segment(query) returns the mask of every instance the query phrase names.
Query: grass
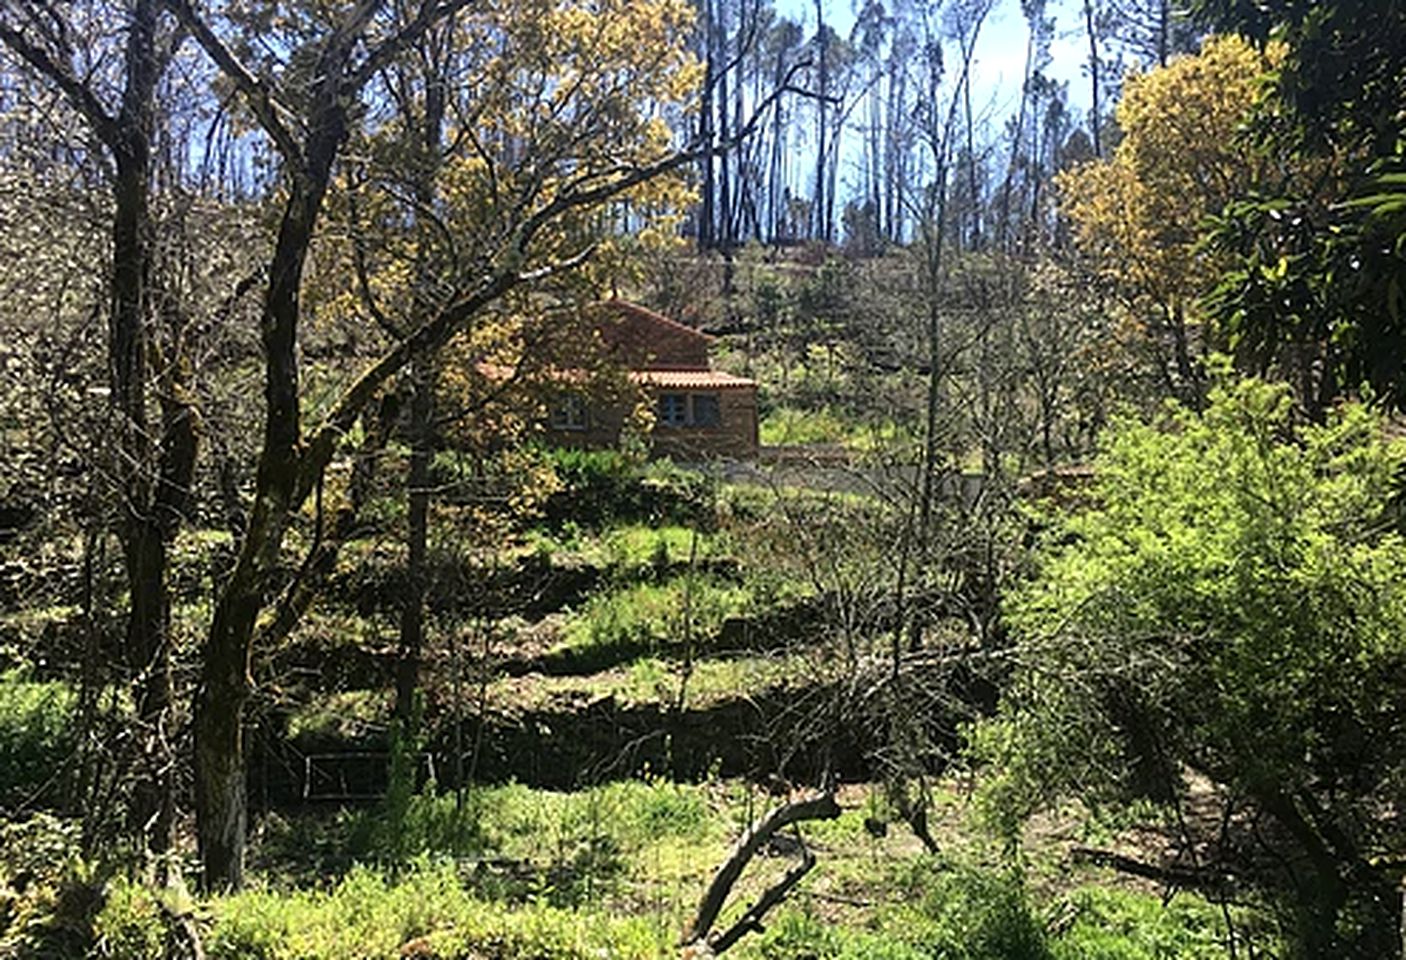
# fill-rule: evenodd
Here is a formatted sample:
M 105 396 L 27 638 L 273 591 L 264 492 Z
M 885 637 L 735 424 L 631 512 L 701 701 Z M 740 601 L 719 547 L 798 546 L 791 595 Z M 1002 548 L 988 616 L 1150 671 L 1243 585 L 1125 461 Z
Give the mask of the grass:
M 277 870 L 268 848 L 292 839 L 281 854 L 301 863 L 309 833 L 304 824 L 272 818 L 264 823 L 254 883 L 245 893 L 207 898 L 192 906 L 211 960 L 490 960 L 677 957 L 677 943 L 708 881 L 744 827 L 779 800 L 737 781 L 686 786 L 648 777 L 565 793 L 511 785 L 472 789 L 458 807 L 454 796 L 425 793 L 413 799 L 404 826 L 418 841 L 399 862 L 364 860 L 302 882 Z M 1164 901 L 1157 893 L 1121 886 L 1103 871 L 1074 871 L 1063 889 L 1032 892 L 1021 861 L 1003 859 L 990 839 L 973 828 L 961 782 L 940 783 L 932 823 L 944 853 L 932 857 L 896 822 L 882 838 L 865 830 L 864 818 L 890 815 L 882 799 L 865 787 L 843 787 L 840 819 L 801 827 L 818 861 L 787 901 L 767 916 L 766 931 L 744 938 L 729 956 L 749 960 L 1206 960 L 1223 957 L 1224 920 L 1218 908 L 1188 893 Z M 35 956 L 40 944 L 62 949 L 46 955 L 158 960 L 167 946 L 161 893 L 131 883 L 124 871 L 98 871 L 75 860 L 77 838 L 51 819 L 4 828 L 0 858 L 0 948 Z M 715 929 L 724 929 L 794 861 L 763 853 L 746 870 Z M 339 814 L 327 822 L 326 846 L 348 851 L 376 812 Z M 19 873 L 34 876 L 23 895 L 17 895 Z M 1051 857 L 1057 851 L 1037 848 L 1026 856 Z
M 588 653 L 608 660 L 668 650 L 681 653 L 689 635 L 699 644 L 715 636 L 727 618 L 739 615 L 750 609 L 753 594 L 745 586 L 708 574 L 681 574 L 659 583 L 632 583 L 594 596 L 567 620 L 558 653 L 569 652 L 585 657 Z
M 600 913 L 564 909 L 539 901 L 514 906 L 482 899 L 465 886 L 453 862 L 421 860 L 397 880 L 367 867 L 354 870 L 330 890 L 255 890 L 211 903 L 215 921 L 205 946 L 210 960 L 359 960 L 402 957 L 525 960 L 593 960 L 600 957 L 657 958 L 667 943 L 661 931 L 644 918 L 616 918 Z
M 624 524 L 599 532 L 587 531 L 575 526 L 565 526 L 557 532 L 538 528 L 528 532 L 523 541 L 527 552 L 546 557 L 561 565 L 588 565 L 604 569 L 620 580 L 687 562 L 693 549 L 693 537 L 697 536 L 696 561 L 726 556 L 725 542 L 718 535 L 675 524 L 658 525 Z
M 869 452 L 892 447 L 904 439 L 898 425 L 889 420 L 873 423 L 860 421 L 831 406 L 809 409 L 787 406 L 774 407 L 764 416 L 759 426 L 760 442 L 767 446 L 794 445 L 839 445 L 858 452 Z
M 421 794 L 412 805 L 405 825 L 418 839 L 417 852 L 407 864 L 357 867 L 335 882 L 310 888 L 270 887 L 208 904 L 214 918 L 211 957 L 390 958 L 415 943 L 435 957 L 664 957 L 677 955 L 676 943 L 704 887 L 744 826 L 779 801 L 739 781 L 686 786 L 652 778 L 562 793 L 511 785 L 473 789 L 465 797 L 458 826 L 452 795 Z M 891 815 L 880 796 L 862 787 L 844 787 L 839 820 L 802 826 L 818 863 L 787 902 L 769 916 L 766 933 L 748 937 L 730 954 L 744 960 L 893 958 L 897 960 L 1210 960 L 1223 955 L 1223 921 L 1216 907 L 1185 893 L 1164 904 L 1156 893 L 1110 886 L 1112 875 L 1082 870 L 1068 874 L 1064 888 L 1032 893 L 1020 862 L 1003 859 L 996 844 L 974 827 L 962 783 L 941 784 L 931 822 L 944 853 L 929 857 L 901 823 L 891 823 L 885 837 L 871 836 L 864 819 Z M 747 869 L 717 927 L 724 928 L 793 862 L 783 856 L 762 855 Z M 1052 858 L 1056 850 L 1036 849 L 1028 856 Z
M 677 660 L 643 656 L 626 665 L 588 675 L 536 676 L 497 679 L 488 689 L 489 708 L 507 711 L 557 709 L 565 711 L 610 696 L 622 705 L 671 704 L 677 699 L 683 674 L 683 664 Z M 750 657 L 705 659 L 696 661 L 688 678 L 685 706 L 694 707 L 726 699 L 754 695 L 779 684 L 802 676 L 813 681 L 818 675 L 813 657 L 796 656 L 792 657 Z

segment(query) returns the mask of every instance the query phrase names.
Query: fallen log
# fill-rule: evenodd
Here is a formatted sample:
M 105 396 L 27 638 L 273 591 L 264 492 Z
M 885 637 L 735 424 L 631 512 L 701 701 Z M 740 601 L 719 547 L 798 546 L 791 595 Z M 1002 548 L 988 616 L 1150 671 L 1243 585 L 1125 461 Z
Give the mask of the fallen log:
M 730 947 L 748 933 L 763 930 L 762 921 L 767 912 L 783 901 L 793 888 L 815 865 L 815 857 L 804 843 L 799 844 L 800 861 L 757 899 L 731 927 L 714 935 L 712 929 L 731 891 L 754 856 L 780 830 L 789 825 L 811 820 L 834 819 L 841 813 L 833 793 L 825 793 L 792 801 L 770 811 L 746 831 L 716 873 L 703 895 L 693 921 L 683 941 L 684 955 L 688 957 L 716 956 Z

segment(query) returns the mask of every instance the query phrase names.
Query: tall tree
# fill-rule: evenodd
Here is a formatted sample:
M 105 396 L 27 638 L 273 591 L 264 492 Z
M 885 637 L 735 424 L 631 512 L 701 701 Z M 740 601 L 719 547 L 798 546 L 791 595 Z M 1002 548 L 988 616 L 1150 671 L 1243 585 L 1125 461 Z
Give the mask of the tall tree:
M 164 302 L 156 267 L 156 230 L 152 208 L 154 148 L 157 133 L 158 87 L 180 40 L 166 21 L 160 0 L 99 4 L 89 14 L 117 19 L 125 26 L 119 51 L 68 28 L 69 12 L 60 5 L 36 1 L 8 5 L 0 14 L 0 41 L 29 68 L 60 91 L 106 153 L 113 202 L 107 348 L 114 426 L 113 474 L 121 511 L 118 525 L 129 595 L 126 641 L 136 692 L 145 761 L 133 816 L 153 854 L 165 854 L 172 842 L 175 767 L 170 654 L 171 608 L 167 583 L 170 545 L 184 514 L 196 458 L 197 421 L 187 385 L 188 359 L 184 354 L 181 311 Z M 110 54 L 122 63 L 114 75 L 99 67 Z
M 1089 127 L 1095 156 L 1100 159 L 1103 155 L 1101 134 L 1102 114 L 1100 97 L 1101 61 L 1099 54 L 1099 40 L 1098 19 L 1095 14 L 1093 0 L 1084 0 L 1084 8 L 1085 28 L 1089 46 L 1089 55 L 1086 67 L 1090 81 L 1091 98 Z
M 657 201 L 659 179 L 697 160 L 717 144 L 693 142 L 679 149 L 665 120 L 691 95 L 700 77 L 683 41 L 691 16 L 683 2 L 630 3 L 619 0 L 585 6 L 530 0 L 464 17 L 465 49 L 478 52 L 458 110 L 461 132 L 445 176 L 461 187 L 460 200 L 445 209 L 457 263 L 428 313 L 346 386 L 314 427 L 304 428 L 297 363 L 302 275 L 341 150 L 372 79 L 465 3 L 428 0 L 404 10 L 370 0 L 329 21 L 311 14 L 287 44 L 246 44 L 253 26 L 205 16 L 187 0 L 171 0 L 182 21 L 235 88 L 279 153 L 286 200 L 269 264 L 261 325 L 266 409 L 254 498 L 234 570 L 221 588 L 205 651 L 202 693 L 197 708 L 197 797 L 204 877 L 211 887 L 241 883 L 245 825 L 241 717 L 249 695 L 249 655 L 273 626 L 294 623 L 308 593 L 298 581 L 278 583 L 279 558 L 294 515 L 321 485 L 327 467 L 361 411 L 387 380 L 408 365 L 430 357 L 452 336 L 515 288 L 575 267 L 591 253 L 600 205 L 628 194 Z M 235 49 L 293 51 L 298 70 L 246 63 Z M 756 116 L 735 130 L 735 139 L 751 133 Z M 275 597 L 280 612 L 261 620 L 266 605 Z
M 1021 6 L 1028 26 L 1027 42 L 1019 107 L 1010 127 L 1011 147 L 1002 183 L 997 218 L 997 242 L 1008 251 L 1015 238 L 1021 234 L 1020 224 L 1013 221 L 1013 212 L 1027 209 L 1024 197 L 1030 186 L 1027 128 L 1035 111 L 1033 104 L 1037 97 L 1042 72 L 1049 64 L 1049 46 L 1053 35 L 1054 21 L 1046 16 L 1046 0 L 1022 0 Z M 1017 195 L 1017 185 L 1021 192 Z
M 1064 208 L 1075 224 L 1080 245 L 1120 293 L 1127 310 L 1144 329 L 1165 389 L 1194 404 L 1203 384 L 1195 353 L 1210 346 L 1210 332 L 1201 326 L 1197 298 L 1212 288 L 1216 264 L 1199 249 L 1199 223 L 1254 187 L 1273 165 L 1236 134 L 1264 92 L 1263 76 L 1278 54 L 1264 57 L 1235 36 L 1209 39 L 1199 56 L 1179 58 L 1168 67 L 1129 77 L 1116 116 L 1125 136 L 1108 159 L 1079 166 L 1057 178 Z

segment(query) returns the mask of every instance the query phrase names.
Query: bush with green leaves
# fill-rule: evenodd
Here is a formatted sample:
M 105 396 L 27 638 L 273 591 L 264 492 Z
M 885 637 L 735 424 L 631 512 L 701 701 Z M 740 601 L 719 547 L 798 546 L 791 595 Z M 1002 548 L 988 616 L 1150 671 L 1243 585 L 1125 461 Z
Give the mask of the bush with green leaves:
M 0 673 L 0 760 L 0 808 L 56 802 L 61 794 L 60 772 L 74 749 L 73 716 L 76 699 L 71 689 L 62 682 L 36 680 L 23 670 L 15 669 Z
M 1250 381 L 1218 385 L 1204 414 L 1171 407 L 1151 423 L 1124 421 L 1109 430 L 1096 463 L 1095 506 L 1054 525 L 1038 553 L 1038 574 L 1009 598 L 1004 610 L 1017 639 L 1015 673 L 997 718 L 976 731 L 977 750 L 998 765 L 986 799 L 1013 834 L 1023 815 L 1071 794 L 1096 807 L 1152 801 L 1174 811 L 1215 803 L 1229 829 L 1208 823 L 1216 881 L 1272 907 L 1298 957 L 1381 957 L 1398 953 L 1395 861 L 1406 840 L 1401 821 L 1406 783 L 1406 541 L 1402 538 L 1397 483 L 1406 458 L 1406 445 L 1386 439 L 1380 418 L 1360 403 L 1344 404 L 1321 426 L 1298 417 L 1288 387 Z
M 547 498 L 543 508 L 544 518 L 551 527 L 558 528 L 569 521 L 584 527 L 597 528 L 620 522 L 670 522 L 711 526 L 714 522 L 713 483 L 706 475 L 663 461 L 644 463 L 617 451 L 601 450 L 554 449 L 549 452 L 548 458 L 562 487 Z

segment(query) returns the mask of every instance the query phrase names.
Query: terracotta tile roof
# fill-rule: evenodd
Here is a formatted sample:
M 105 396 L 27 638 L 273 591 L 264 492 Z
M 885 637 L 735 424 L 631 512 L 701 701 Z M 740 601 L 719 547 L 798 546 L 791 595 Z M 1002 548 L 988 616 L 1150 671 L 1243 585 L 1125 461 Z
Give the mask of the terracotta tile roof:
M 598 307 L 624 317 L 628 317 L 660 326 L 675 333 L 709 342 L 715 340 L 712 336 L 635 303 L 617 298 L 613 298 L 599 302 Z
M 648 369 L 628 372 L 631 381 L 641 385 L 673 389 L 739 389 L 756 387 L 756 380 L 740 377 L 719 371 L 707 370 Z M 585 383 L 591 379 L 589 371 L 581 369 L 558 369 L 549 372 L 544 370 L 540 375 L 546 379 L 560 383 Z M 516 375 L 513 367 L 480 361 L 475 366 L 479 374 L 493 382 L 504 382 Z
M 752 388 L 756 386 L 756 381 L 718 371 L 706 370 L 642 370 L 630 372 L 630 379 L 634 382 L 654 387 L 686 389 L 731 389 Z
M 672 369 L 705 370 L 709 368 L 708 346 L 712 339 L 708 335 L 635 304 L 620 300 L 610 300 L 596 304 L 597 330 L 603 342 L 622 366 L 637 369 Z
M 609 349 L 613 362 L 629 370 L 628 376 L 635 384 L 668 389 L 747 389 L 756 387 L 756 381 L 710 369 L 707 347 L 713 337 L 633 303 L 614 299 L 595 304 L 591 309 L 597 311 L 596 329 Z M 562 383 L 587 382 L 592 378 L 589 371 L 577 368 L 538 371 L 537 377 Z M 489 380 L 503 382 L 515 376 L 513 367 L 480 360 L 476 365 L 478 372 Z

